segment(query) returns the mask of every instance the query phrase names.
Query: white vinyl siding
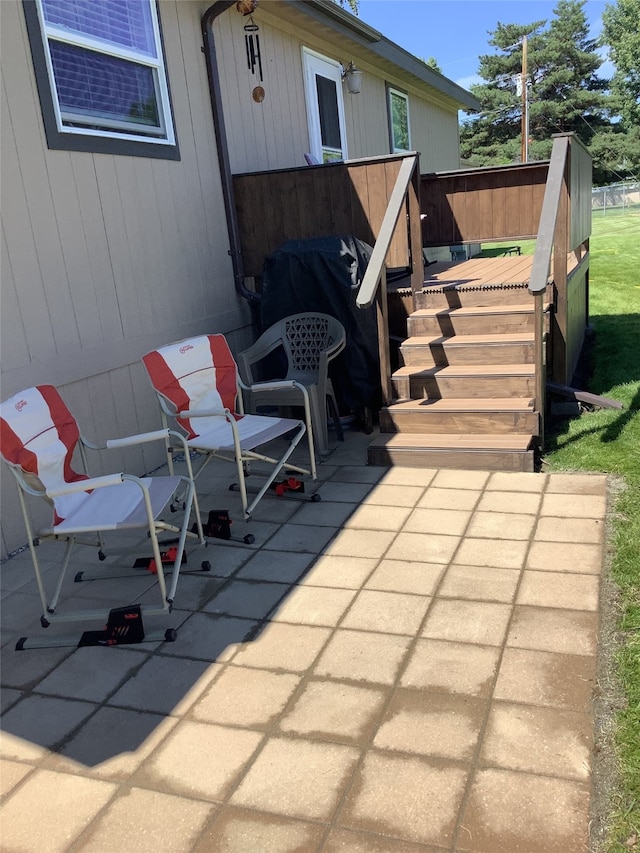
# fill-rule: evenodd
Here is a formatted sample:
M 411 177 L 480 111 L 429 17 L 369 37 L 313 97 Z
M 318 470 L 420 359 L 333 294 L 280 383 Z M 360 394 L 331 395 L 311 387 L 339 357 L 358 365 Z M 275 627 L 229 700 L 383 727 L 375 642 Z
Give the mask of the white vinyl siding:
M 200 4 L 182 0 L 162 0 L 162 25 L 174 112 L 181 143 L 181 160 L 49 149 L 45 138 L 22 2 L 1 0 L 3 97 L 2 102 L 2 303 L 0 335 L 3 399 L 30 385 L 54 383 L 93 441 L 159 428 L 159 411 L 140 357 L 160 344 L 214 330 L 223 332 L 238 350 L 252 343 L 251 318 L 247 305 L 235 292 L 206 71 L 201 50 Z M 11 475 L 1 466 L 2 556 L 25 543 L 25 532 Z M 139 473 L 151 470 L 164 462 L 163 448 L 155 443 L 111 453 L 109 465 Z M 38 521 L 51 521 L 46 510 Z M 96 453 L 96 475 L 102 473 Z

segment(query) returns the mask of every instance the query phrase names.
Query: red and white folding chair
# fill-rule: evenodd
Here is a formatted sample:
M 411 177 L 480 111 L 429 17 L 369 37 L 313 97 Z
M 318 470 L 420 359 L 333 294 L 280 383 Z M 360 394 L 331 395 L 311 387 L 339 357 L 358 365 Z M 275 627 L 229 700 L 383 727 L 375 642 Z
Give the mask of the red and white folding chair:
M 195 473 L 196 479 L 210 459 L 217 457 L 235 462 L 245 519 L 250 518 L 257 504 L 268 491 L 276 487 L 276 479 L 282 471 L 308 475 L 316 479 L 315 459 L 311 460 L 311 470 L 294 465 L 288 461 L 305 433 L 305 424 L 302 420 L 244 413 L 242 390 L 253 390 L 242 382 L 235 361 L 223 334 L 197 336 L 167 345 L 144 356 L 143 361 L 159 400 L 164 426 L 168 424 L 167 418 L 175 419 L 186 435 L 188 447 L 206 456 Z M 245 479 L 251 461 L 267 462 L 272 466 L 256 496 L 249 503 Z M 260 447 L 293 431 L 284 452 L 278 459 L 259 451 Z M 286 380 L 260 384 L 261 388 L 281 389 L 294 387 L 299 384 Z M 309 400 L 305 387 L 300 385 L 308 416 Z M 168 445 L 169 467 L 173 471 L 171 449 Z M 316 501 L 321 497 L 315 493 L 310 499 Z M 286 490 L 286 482 L 279 491 Z
M 187 536 L 205 545 L 190 464 L 187 476 L 139 477 L 124 473 L 114 473 L 93 478 L 88 476 L 86 447 L 94 450 L 126 447 L 156 440 L 183 440 L 180 435 L 163 430 L 107 441 L 104 449 L 92 444 L 81 436 L 77 423 L 54 386 L 44 385 L 23 390 L 0 404 L 1 456 L 15 476 L 42 607 L 41 625 L 47 628 L 53 622 L 108 620 L 104 630 L 84 632 L 78 645 L 128 643 L 158 638 L 144 635 L 141 615 L 169 613 L 172 608 Z M 112 609 L 74 610 L 56 611 L 74 544 L 90 544 L 99 548 L 98 555 L 102 561 L 106 558 L 103 533 L 115 534 L 136 529 L 147 530 L 160 594 L 158 605 L 133 605 Z M 66 547 L 53 593 L 48 597 L 37 548 L 44 537 L 66 542 Z M 51 525 L 35 533 L 25 495 L 43 498 L 54 507 Z M 168 523 L 158 518 L 179 488 L 184 494 L 184 517 L 181 523 Z M 178 536 L 168 567 L 172 573 L 170 583 L 164 578 L 169 552 L 161 553 L 158 534 L 161 530 Z M 35 638 L 27 646 L 36 647 L 70 644 L 68 638 Z M 192 505 L 197 515 L 197 534 L 187 532 Z M 83 470 L 80 474 L 71 467 L 76 447 Z M 164 639 L 175 639 L 175 631 L 166 631 Z M 109 553 L 126 553 L 129 549 L 116 548 Z M 97 534 L 91 540 L 79 538 L 88 533 Z M 16 648 L 27 648 L 23 637 Z

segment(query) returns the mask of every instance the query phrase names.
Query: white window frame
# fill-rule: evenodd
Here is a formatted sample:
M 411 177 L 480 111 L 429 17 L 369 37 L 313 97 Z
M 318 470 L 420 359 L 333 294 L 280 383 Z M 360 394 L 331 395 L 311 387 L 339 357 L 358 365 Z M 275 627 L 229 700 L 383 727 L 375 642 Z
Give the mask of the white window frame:
M 401 153 L 412 150 L 411 145 L 410 106 L 409 97 L 407 93 L 388 85 L 387 90 L 389 129 L 391 153 Z M 405 101 L 406 105 L 407 127 L 407 132 L 408 148 L 397 147 L 394 135 L 393 115 L 393 97 L 397 97 Z
M 92 36 L 45 21 L 43 0 L 27 1 L 24 5 L 48 143 L 50 148 L 118 153 L 174 159 L 179 159 L 158 14 L 155 0 L 148 0 L 155 56 Z M 158 115 L 158 125 L 149 126 L 144 124 L 63 112 L 60 106 L 49 44 L 50 40 L 61 42 L 108 56 L 129 61 L 152 70 Z
M 302 55 L 310 150 L 311 154 L 321 163 L 347 159 L 347 147 L 346 128 L 342 82 L 342 67 L 340 63 L 303 46 Z M 335 82 L 341 147 L 337 149 L 322 145 L 319 104 L 317 94 L 316 79 L 318 75 Z

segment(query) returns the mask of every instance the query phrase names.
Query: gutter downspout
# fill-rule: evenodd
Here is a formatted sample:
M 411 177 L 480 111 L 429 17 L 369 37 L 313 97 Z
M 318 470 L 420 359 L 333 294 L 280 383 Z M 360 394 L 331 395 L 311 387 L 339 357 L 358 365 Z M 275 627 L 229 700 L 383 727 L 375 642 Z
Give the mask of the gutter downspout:
M 217 0 L 205 12 L 201 20 L 201 25 L 211 100 L 217 152 L 219 161 L 226 218 L 230 242 L 229 254 L 232 260 L 235 288 L 239 295 L 251 302 L 259 302 L 259 295 L 247 289 L 244 282 L 244 272 L 238 224 L 236 213 L 232 179 L 222 105 L 222 97 L 218 78 L 213 29 L 213 21 L 221 14 L 235 4 L 235 0 Z

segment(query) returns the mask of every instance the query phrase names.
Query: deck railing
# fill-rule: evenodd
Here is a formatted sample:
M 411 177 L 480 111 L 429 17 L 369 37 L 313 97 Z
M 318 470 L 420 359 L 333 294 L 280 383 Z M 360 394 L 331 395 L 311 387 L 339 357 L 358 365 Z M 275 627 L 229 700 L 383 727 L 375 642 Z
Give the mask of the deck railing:
M 556 382 L 569 385 L 577 366 L 588 320 L 588 248 L 591 225 L 591 157 L 574 134 L 558 134 L 553 140 L 551 160 L 542 162 L 437 173 L 421 176 L 421 203 L 423 243 L 426 247 L 466 243 L 536 238 L 536 246 L 529 288 L 534 295 L 536 310 L 536 352 L 537 378 L 536 407 L 543 417 L 545 401 L 546 353 L 549 348 L 550 369 Z M 550 319 L 550 348 L 545 347 L 543 308 L 550 272 L 553 283 L 553 302 Z M 541 438 L 545 426 L 541 421 Z
M 377 312 L 380 372 L 383 405 L 388 405 L 392 400 L 393 392 L 391 378 L 389 343 L 388 312 L 386 281 L 386 260 L 400 215 L 407 202 L 410 185 L 417 172 L 418 157 L 414 156 L 404 160 L 399 171 L 367 268 L 356 299 L 356 306 L 361 309 L 369 308 L 375 301 Z
M 477 169 L 467 169 L 419 176 L 419 157 L 415 153 L 233 176 L 233 183 L 245 276 L 260 279 L 265 258 L 287 240 L 350 234 L 372 245 L 374 252 L 356 301 L 360 307 L 377 304 L 382 398 L 384 404 L 391 400 L 391 389 L 385 267 L 407 268 L 414 294 L 423 288 L 424 273 L 422 247 L 531 238 L 537 239 L 530 285 L 536 304 L 536 363 L 539 367 L 536 406 L 541 413 L 541 437 L 543 433 L 546 367 L 542 309 L 550 271 L 553 279 L 553 302 L 550 320 L 551 331 L 550 366 L 555 383 L 569 384 L 576 368 L 588 319 L 588 249 L 591 226 L 591 158 L 574 134 L 562 134 L 555 137 L 550 161 Z
M 398 174 L 407 158 L 416 162 L 412 187 L 407 195 L 407 219 L 397 223 L 385 261 L 389 267 L 408 268 L 417 285 L 422 286 L 423 269 L 418 196 L 419 192 L 419 170 L 417 153 L 408 153 L 314 166 L 304 166 L 280 170 L 242 174 L 233 176 L 233 186 L 240 237 L 244 276 L 260 279 L 265 258 L 288 240 L 344 235 L 354 236 L 373 246 L 377 239 Z
M 386 286 L 386 267 L 407 269 L 413 289 L 423 288 L 424 266 L 421 239 L 419 196 L 419 156 L 414 152 L 349 162 L 233 176 L 245 276 L 260 278 L 265 258 L 287 240 L 350 234 L 371 245 L 373 252 L 357 296 L 357 307 L 363 308 L 376 304 L 382 404 L 392 402 L 390 353 Z

